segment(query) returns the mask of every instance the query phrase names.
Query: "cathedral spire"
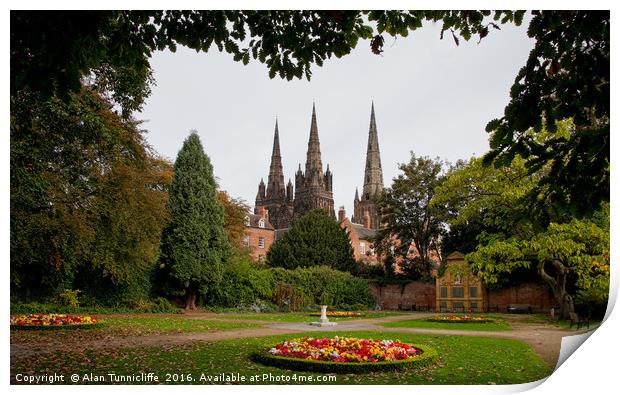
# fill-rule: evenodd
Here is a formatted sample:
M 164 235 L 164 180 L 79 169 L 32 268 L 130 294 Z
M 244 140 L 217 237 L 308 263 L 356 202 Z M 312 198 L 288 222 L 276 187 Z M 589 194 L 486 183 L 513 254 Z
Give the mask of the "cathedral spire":
M 276 117 L 273 145 L 270 168 L 268 179 L 266 195 L 267 199 L 278 198 L 283 198 L 285 195 L 285 188 L 283 170 L 280 150 L 279 137 L 278 122 Z
M 321 158 L 320 145 L 318 133 L 318 129 L 316 117 L 315 105 L 313 104 L 311 123 L 310 134 L 308 145 L 306 167 L 306 177 L 310 177 L 313 170 L 318 170 L 319 174 L 322 174 L 322 163 Z
M 383 178 L 380 155 L 376 122 L 375 117 L 374 102 L 372 102 L 368 141 L 367 149 L 365 170 L 363 191 L 362 200 L 370 200 L 383 191 Z

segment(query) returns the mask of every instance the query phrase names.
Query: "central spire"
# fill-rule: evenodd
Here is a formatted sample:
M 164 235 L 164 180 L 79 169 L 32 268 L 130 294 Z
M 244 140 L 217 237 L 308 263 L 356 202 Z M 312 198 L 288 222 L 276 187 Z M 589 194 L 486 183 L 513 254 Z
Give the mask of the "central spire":
M 280 150 L 279 137 L 278 122 L 276 117 L 272 154 L 266 194 L 268 199 L 273 198 L 279 198 L 284 197 L 285 193 L 284 177 Z
M 362 200 L 372 199 L 383 191 L 383 178 L 378 139 L 377 127 L 375 118 L 374 101 L 371 106 L 371 114 L 369 130 L 367 150 L 365 170 L 363 191 Z
M 306 167 L 306 171 L 305 173 L 307 177 L 314 171 L 318 170 L 319 173 L 322 174 L 322 163 L 321 158 L 320 145 L 318 133 L 318 129 L 316 117 L 315 104 L 313 103 L 312 115 L 311 122 L 310 135 L 308 145 Z

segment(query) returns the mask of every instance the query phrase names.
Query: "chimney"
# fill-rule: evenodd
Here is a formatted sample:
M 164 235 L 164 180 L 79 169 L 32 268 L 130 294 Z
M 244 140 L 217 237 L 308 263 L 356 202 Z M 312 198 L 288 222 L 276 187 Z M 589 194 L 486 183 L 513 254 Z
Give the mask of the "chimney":
M 370 229 L 370 216 L 367 211 L 364 215 L 363 220 L 363 227 L 369 229 Z
M 343 222 L 346 217 L 345 208 L 344 206 L 340 206 L 338 213 L 338 222 Z
M 266 210 L 264 206 L 257 206 L 256 214 L 260 216 L 261 218 L 265 218 L 265 214 Z

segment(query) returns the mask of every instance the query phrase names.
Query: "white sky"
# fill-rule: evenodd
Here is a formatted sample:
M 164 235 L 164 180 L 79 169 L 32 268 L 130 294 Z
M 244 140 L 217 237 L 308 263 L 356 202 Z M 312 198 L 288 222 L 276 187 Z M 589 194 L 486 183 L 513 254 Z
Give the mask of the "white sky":
M 292 179 L 299 163 L 304 167 L 313 100 L 316 106 L 323 165 L 329 164 L 333 174 L 335 208 L 344 205 L 350 217 L 355 189 L 362 186 L 371 101 L 374 99 L 385 186 L 398 174 L 398 164 L 409 161 L 411 150 L 417 155 L 437 157 L 453 162 L 485 153 L 488 149 L 488 134 L 483 130 L 488 121 L 502 115 L 509 98 L 509 90 L 519 69 L 524 65 L 533 43 L 526 35 L 527 22 L 518 28 L 512 25 L 503 25 L 501 31 L 494 30 L 479 44 L 473 38 L 457 47 L 449 33 L 440 41 L 440 25 L 429 23 L 406 38 L 386 38 L 383 56 L 371 54 L 369 41 L 361 41 L 351 54 L 340 59 L 328 59 L 322 67 L 313 67 L 312 81 L 269 79 L 267 67 L 255 60 L 246 65 L 233 61 L 231 55 L 213 50 L 206 54 L 180 47 L 176 53 L 157 52 L 151 62 L 157 84 L 138 118 L 146 121 L 143 126 L 148 130 L 147 139 L 157 152 L 173 161 L 190 129 L 196 129 L 211 160 L 221 188 L 253 205 L 260 177 L 267 181 L 275 118 L 279 120 L 280 141 L 285 180 Z

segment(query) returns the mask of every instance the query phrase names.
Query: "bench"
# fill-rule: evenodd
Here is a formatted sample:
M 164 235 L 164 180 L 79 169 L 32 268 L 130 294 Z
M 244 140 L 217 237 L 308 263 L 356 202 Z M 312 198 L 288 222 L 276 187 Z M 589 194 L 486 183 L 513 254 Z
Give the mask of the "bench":
M 570 328 L 572 329 L 573 325 L 577 325 L 577 330 L 579 330 L 583 324 L 584 325 L 589 329 L 589 320 L 590 319 L 586 318 L 579 317 L 576 313 L 572 312 L 573 313 L 569 313 L 570 321 Z
M 528 304 L 509 304 L 507 307 L 507 312 L 510 313 L 526 313 L 530 314 L 532 313 L 532 309 L 530 305 Z

